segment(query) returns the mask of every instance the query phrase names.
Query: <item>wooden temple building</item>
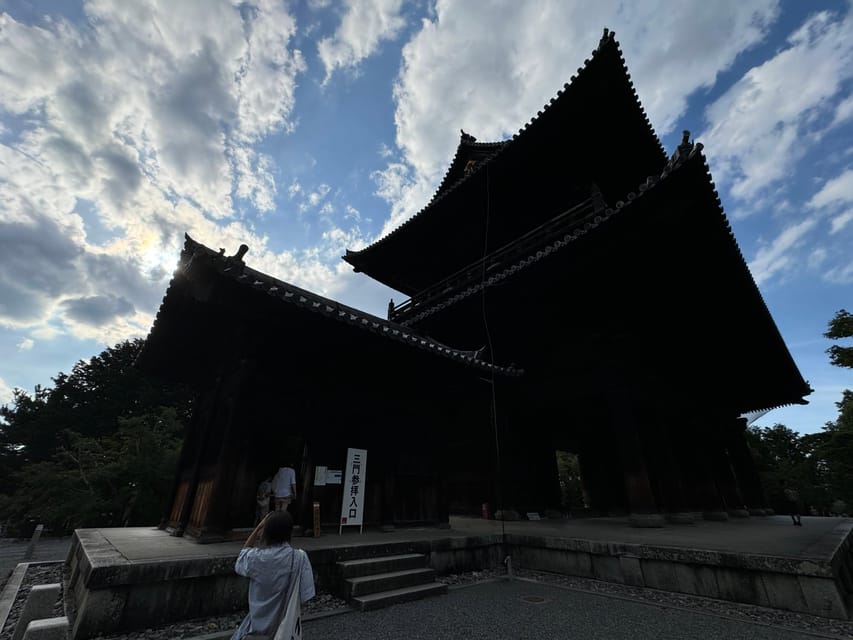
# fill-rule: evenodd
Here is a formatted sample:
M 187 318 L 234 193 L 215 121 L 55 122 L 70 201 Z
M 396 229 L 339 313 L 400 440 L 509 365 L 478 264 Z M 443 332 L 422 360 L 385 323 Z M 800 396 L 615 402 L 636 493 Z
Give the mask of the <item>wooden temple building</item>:
M 230 258 L 187 238 L 179 265 L 137 364 L 148 372 L 192 384 L 198 393 L 164 527 L 208 541 L 253 525 L 256 485 L 286 461 L 296 466 L 301 488 L 296 520 L 307 519 L 311 501 L 320 501 L 322 522 L 338 526 L 341 486 L 314 486 L 316 468 L 342 469 L 348 446 L 370 451 L 364 495 L 366 525 L 446 524 L 450 513 L 480 513 L 482 503 L 523 513 L 561 508 L 555 451 L 577 454 L 588 510 L 601 514 L 627 514 L 636 526 L 764 514 L 765 501 L 744 435 L 747 412 L 802 402 L 811 391 L 789 353 L 740 252 L 716 192 L 700 145 L 687 134 L 672 155 L 665 153 L 640 104 L 614 35 L 607 31 L 578 74 L 510 140 L 484 144 L 463 132 L 449 169 L 429 204 L 400 227 L 361 251 L 348 251 L 344 259 L 356 269 L 410 297 L 381 319 L 252 270 L 245 262 L 246 246 Z

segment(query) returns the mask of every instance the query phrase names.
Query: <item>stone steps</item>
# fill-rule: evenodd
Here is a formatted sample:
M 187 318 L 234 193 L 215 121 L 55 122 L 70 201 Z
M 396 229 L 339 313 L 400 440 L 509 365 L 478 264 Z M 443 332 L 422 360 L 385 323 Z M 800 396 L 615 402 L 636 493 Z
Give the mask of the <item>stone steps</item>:
M 425 554 L 401 554 L 395 555 L 375 557 L 338 562 L 337 566 L 343 578 L 346 579 L 410 569 L 424 568 L 427 562 Z
M 435 582 L 435 571 L 427 566 L 427 557 L 423 554 L 401 554 L 337 562 L 338 570 L 343 579 L 344 587 L 344 597 L 355 607 L 363 611 L 377 609 L 395 604 L 446 593 L 448 586 Z
M 431 568 L 418 568 L 371 575 L 345 580 L 345 595 L 346 599 L 387 591 L 425 584 L 434 583 L 435 573 Z
M 351 600 L 352 604 L 363 611 L 373 610 L 404 602 L 416 600 L 431 596 L 447 594 L 447 585 L 440 583 L 433 582 L 431 583 L 397 589 L 356 597 Z

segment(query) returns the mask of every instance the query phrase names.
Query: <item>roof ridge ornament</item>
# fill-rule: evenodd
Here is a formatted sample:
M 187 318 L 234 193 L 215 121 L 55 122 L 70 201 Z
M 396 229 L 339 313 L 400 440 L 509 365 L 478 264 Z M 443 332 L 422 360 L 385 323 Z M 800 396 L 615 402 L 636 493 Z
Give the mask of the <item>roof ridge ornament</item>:
M 678 146 L 668 161 L 661 175 L 666 176 L 674 170 L 681 166 L 687 159 L 693 155 L 694 149 L 699 152 L 703 148 L 701 144 L 695 144 L 689 140 L 690 134 L 690 130 L 683 130 L 681 143 Z
M 615 32 L 611 31 L 605 27 L 603 30 L 603 34 L 600 40 L 598 47 L 599 50 L 605 46 L 609 42 L 615 40 Z
M 477 138 L 467 133 L 462 129 L 460 129 L 461 135 L 461 142 L 470 143 L 475 143 L 477 140 Z
M 232 270 L 236 273 L 241 273 L 245 267 L 245 263 L 243 260 L 243 256 L 248 252 L 249 248 L 246 244 L 241 244 L 235 255 L 225 258 L 225 263 L 226 267 L 223 271 L 227 272 Z M 219 255 L 223 255 L 224 251 L 221 249 Z

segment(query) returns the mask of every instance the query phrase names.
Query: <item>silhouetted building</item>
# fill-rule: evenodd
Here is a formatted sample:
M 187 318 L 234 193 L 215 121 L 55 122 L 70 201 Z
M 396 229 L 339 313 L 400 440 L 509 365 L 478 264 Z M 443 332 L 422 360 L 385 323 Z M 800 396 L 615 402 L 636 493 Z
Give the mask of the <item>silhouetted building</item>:
M 367 449 L 366 522 L 387 525 L 445 523 L 450 512 L 479 513 L 483 502 L 524 513 L 560 507 L 555 450 L 577 453 L 589 511 L 602 514 L 628 513 L 635 525 L 763 513 L 766 505 L 744 436 L 746 412 L 803 402 L 810 392 L 785 345 L 732 235 L 702 152 L 686 133 L 672 156 L 667 157 L 638 100 L 614 36 L 606 30 L 600 44 L 571 81 L 511 140 L 484 144 L 463 132 L 450 168 L 430 203 L 396 230 L 361 251 L 348 251 L 344 259 L 357 270 L 411 297 L 380 319 L 259 273 L 244 265 L 245 248 L 230 258 L 187 239 L 180 262 L 138 364 L 150 372 L 191 383 L 199 392 L 166 525 L 206 540 L 252 524 L 256 486 L 285 458 L 295 462 L 303 483 L 301 517 L 311 499 L 321 499 L 324 523 L 338 523 L 340 485 L 312 486 L 316 466 L 343 469 L 347 446 Z

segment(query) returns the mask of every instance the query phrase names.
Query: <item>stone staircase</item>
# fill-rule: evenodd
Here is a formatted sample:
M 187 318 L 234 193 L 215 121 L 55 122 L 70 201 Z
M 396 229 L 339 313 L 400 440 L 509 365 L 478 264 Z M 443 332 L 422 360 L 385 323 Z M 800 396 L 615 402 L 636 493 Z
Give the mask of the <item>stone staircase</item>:
M 344 583 L 344 597 L 355 607 L 363 611 L 371 610 L 435 595 L 441 595 L 447 593 L 447 585 L 435 582 L 435 571 L 427 566 L 427 557 L 422 554 L 402 554 L 337 562 L 337 566 Z

